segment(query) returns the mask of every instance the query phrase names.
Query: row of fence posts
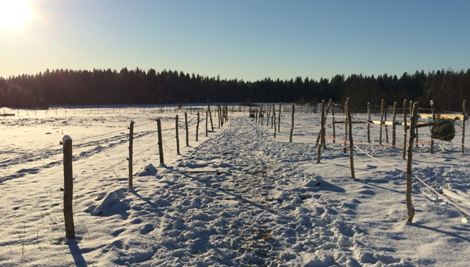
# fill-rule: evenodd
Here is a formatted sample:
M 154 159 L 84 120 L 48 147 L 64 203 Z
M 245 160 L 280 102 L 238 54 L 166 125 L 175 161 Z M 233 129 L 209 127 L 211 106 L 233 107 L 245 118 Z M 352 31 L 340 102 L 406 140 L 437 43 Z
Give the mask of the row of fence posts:
M 256 108 L 253 110 L 251 104 L 249 108 L 250 118 L 253 118 L 257 124 L 264 126 L 264 118 L 266 113 L 266 126 L 269 127 L 269 123 L 271 120 L 271 129 L 275 130 L 273 135 L 275 139 L 276 137 L 277 132 L 280 132 L 281 118 L 281 103 L 279 103 L 279 107 L 277 117 L 276 119 L 276 107 L 274 103 L 272 106 L 272 116 L 271 113 L 271 107 L 267 106 L 266 109 L 263 104 L 262 104 L 260 108 Z
M 46 117 L 48 112 L 55 112 L 55 115 L 58 116 L 58 110 L 62 109 L 64 111 L 64 115 L 67 116 L 67 110 L 73 110 L 73 114 L 77 114 L 77 110 L 81 110 L 81 114 L 86 114 L 84 113 L 92 114 L 93 108 L 51 108 L 49 109 L 44 109 Z M 119 114 L 123 108 L 125 113 L 129 109 L 130 111 L 140 109 L 143 113 L 147 112 L 148 107 L 127 107 L 119 108 L 111 107 L 113 108 L 107 108 L 113 110 L 111 114 L 117 113 L 114 111 L 117 110 Z M 174 106 L 173 111 L 171 107 L 158 107 L 159 112 L 175 112 L 183 108 Z M 107 114 L 106 108 L 100 108 L 95 108 L 95 113 L 99 114 L 102 113 Z M 0 114 L 1 117 L 15 116 L 15 113 L 6 113 L 5 107 L 3 109 L 3 114 Z M 37 109 L 26 109 L 26 116 L 29 116 L 29 111 L 34 111 L 34 115 L 37 115 Z M 16 114 L 19 118 L 21 109 L 17 109 Z M 191 116 L 193 113 L 193 109 L 189 109 Z M 234 111 L 234 107 L 232 104 L 232 114 Z M 227 112 L 228 115 L 228 107 L 225 107 Z M 105 111 L 101 112 L 102 109 L 105 109 Z M 158 109 L 155 106 L 153 109 Z M 148 112 L 152 112 L 152 107 L 151 110 Z M 241 109 L 239 106 L 239 112 Z
M 432 122 L 418 125 L 418 102 L 413 103 L 410 99 L 410 123 L 407 127 L 406 98 L 403 103 L 403 117 L 404 133 L 403 158 L 407 157 L 406 182 L 406 190 L 405 195 L 407 211 L 407 221 L 412 222 L 414 216 L 415 210 L 412 204 L 411 198 L 412 180 L 412 158 L 414 142 L 418 143 L 418 127 L 434 126 L 436 119 L 434 112 L 433 100 L 430 101 L 432 117 Z M 350 102 L 348 97 L 344 106 L 344 115 L 345 135 L 343 143 L 343 153 L 346 153 L 347 143 L 349 138 L 349 152 L 351 176 L 351 180 L 355 179 L 353 152 L 353 146 L 352 123 L 365 123 L 360 121 L 352 122 L 349 106 Z M 325 139 L 325 124 L 328 114 L 329 109 L 332 108 L 333 142 L 335 142 L 335 124 L 344 123 L 335 121 L 334 110 L 334 103 L 330 98 L 325 115 L 324 101 L 321 102 L 320 125 L 320 131 L 316 141 L 317 151 L 317 163 L 320 163 L 322 146 L 326 150 Z M 379 145 L 382 145 L 382 126 L 385 125 L 386 141 L 388 144 L 388 134 L 386 121 L 387 119 L 384 107 L 384 102 L 382 99 L 381 104 L 381 113 L 379 125 Z M 393 106 L 392 119 L 392 145 L 396 145 L 396 113 L 397 103 L 395 102 Z M 465 124 L 468 114 L 466 113 L 465 100 L 463 100 L 462 107 L 463 116 L 462 125 L 462 143 L 461 152 L 464 153 Z M 263 105 L 259 110 L 257 109 L 253 112 L 250 106 L 250 117 L 255 117 L 255 122 L 263 124 L 263 118 L 264 116 Z M 367 140 L 370 144 L 370 124 L 375 122 L 371 120 L 370 113 L 370 104 L 367 103 Z M 294 118 L 295 106 L 292 104 L 292 115 L 289 142 L 292 142 L 292 136 L 294 128 Z M 430 148 L 430 153 L 433 153 L 433 148 L 434 142 L 431 137 Z M 275 110 L 273 105 L 273 119 L 275 116 Z M 407 141 L 407 135 L 408 127 L 410 133 Z M 268 113 L 268 123 L 269 121 L 269 111 Z M 280 118 L 278 124 L 280 127 Z M 277 135 L 275 131 L 274 137 Z
M 75 239 L 75 234 L 73 216 L 73 207 L 72 203 L 73 199 L 73 172 L 72 163 L 73 159 L 72 152 L 72 139 L 67 135 L 62 138 L 61 144 L 63 145 L 64 184 L 64 187 L 60 189 L 64 192 L 63 203 L 64 207 L 63 211 L 64 215 L 66 238 Z M 128 183 L 129 189 L 133 189 L 133 140 L 134 126 L 135 122 L 131 120 L 129 127 L 129 154 L 127 158 L 128 162 Z M 158 142 L 160 163 L 164 165 L 163 145 L 161 119 L 156 119 L 158 136 Z M 218 111 L 219 128 L 223 126 L 224 123 L 228 122 L 228 106 L 224 103 L 222 106 L 218 105 Z M 210 121 L 212 132 L 214 128 L 211 114 L 209 100 L 208 102 L 208 111 L 206 111 L 206 138 L 208 135 L 208 117 Z M 179 155 L 180 151 L 178 129 L 178 115 L 176 115 L 175 121 L 177 154 Z M 187 112 L 185 112 L 186 145 L 189 146 L 189 138 L 188 119 Z M 199 112 L 197 113 L 196 136 L 196 141 L 198 141 L 200 116 Z

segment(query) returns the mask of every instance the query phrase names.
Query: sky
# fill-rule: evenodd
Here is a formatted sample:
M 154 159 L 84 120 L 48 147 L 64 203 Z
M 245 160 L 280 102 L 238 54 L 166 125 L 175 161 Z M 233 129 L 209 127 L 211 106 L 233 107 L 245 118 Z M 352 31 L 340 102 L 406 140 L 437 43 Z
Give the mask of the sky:
M 221 79 L 234 79 L 254 81 L 269 77 L 273 79 L 290 79 L 298 76 L 313 78 L 330 78 L 338 74 L 351 74 L 376 75 L 384 74 L 401 76 L 405 72 L 412 73 L 423 70 L 427 72 L 441 69 L 458 71 L 470 69 L 470 1 L 466 0 L 427 0 L 363 1 L 331 0 L 327 1 L 305 0 L 282 1 L 278 0 L 133 0 L 0 0 L 0 51 L 0 77 L 43 72 L 47 69 L 68 69 L 77 70 L 137 68 L 144 70 L 152 68 L 158 71 L 173 70 L 213 77 L 219 75 Z M 13 11 L 10 4 L 22 2 L 26 3 Z M 19 18 L 24 18 L 23 23 L 10 23 Z

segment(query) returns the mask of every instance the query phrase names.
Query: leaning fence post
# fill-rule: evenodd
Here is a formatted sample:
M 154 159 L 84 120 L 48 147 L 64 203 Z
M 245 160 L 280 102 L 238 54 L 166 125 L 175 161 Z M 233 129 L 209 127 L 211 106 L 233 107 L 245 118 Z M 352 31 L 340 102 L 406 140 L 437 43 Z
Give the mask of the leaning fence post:
M 292 113 L 291 128 L 289 142 L 292 142 L 292 138 L 294 127 L 294 103 L 292 106 Z
M 211 126 L 211 130 L 214 131 L 213 125 L 212 116 L 210 108 L 209 100 L 207 100 L 208 106 L 208 111 L 210 119 Z
M 196 143 L 198 140 L 198 134 L 199 124 L 200 116 L 198 111 L 197 115 L 197 119 L 196 134 Z
M 65 135 L 62 140 L 63 147 L 63 151 L 64 179 L 64 186 L 63 190 L 64 194 L 63 200 L 64 210 L 64 215 L 66 238 L 75 239 L 75 234 L 73 216 L 73 180 L 72 159 L 73 161 L 72 152 L 72 140 L 69 135 Z
M 463 116 L 462 127 L 463 128 L 462 135 L 462 139 L 461 152 L 464 153 L 465 153 L 464 148 L 465 129 L 465 122 L 467 118 L 467 116 L 465 106 L 466 102 L 467 101 L 463 100 L 462 107 Z
M 412 158 L 415 129 L 417 122 L 418 103 L 416 101 L 413 106 L 413 110 L 410 125 L 410 135 L 408 149 L 407 169 L 406 174 L 406 195 L 407 217 L 407 221 L 411 223 L 415 214 L 415 210 L 412 204 L 411 198 L 412 182 Z
M 189 146 L 189 134 L 188 123 L 187 116 L 187 112 L 185 112 L 185 124 L 186 128 L 185 126 L 186 130 L 186 146 Z
M 163 148 L 162 130 L 161 129 L 161 120 L 159 119 L 157 119 L 157 123 L 158 137 L 159 155 L 160 159 L 160 163 L 162 164 L 164 163 Z
M 179 156 L 180 152 L 179 140 L 178 127 L 179 129 L 178 120 L 178 115 L 176 115 L 175 125 L 176 135 L 176 139 L 177 153 Z
M 128 160 L 129 172 L 128 177 L 129 175 L 129 189 L 132 189 L 133 185 L 133 175 L 132 177 L 133 169 L 133 137 L 134 121 L 131 121 L 130 124 L 129 131 L 130 129 L 129 140 L 129 155 Z
M 352 128 L 352 124 L 350 112 L 349 103 L 349 97 L 346 102 L 347 113 L 348 121 L 349 139 L 349 145 L 350 163 L 351 175 L 351 179 L 352 181 L 355 177 L 354 165 L 353 158 L 353 145 Z

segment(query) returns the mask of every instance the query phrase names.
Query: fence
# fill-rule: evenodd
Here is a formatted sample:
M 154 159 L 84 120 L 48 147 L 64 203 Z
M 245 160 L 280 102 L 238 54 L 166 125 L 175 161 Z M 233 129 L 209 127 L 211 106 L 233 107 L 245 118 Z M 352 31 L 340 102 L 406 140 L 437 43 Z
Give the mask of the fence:
M 148 109 L 144 111 L 137 109 L 135 111 L 149 114 L 148 121 L 143 123 L 137 121 L 129 126 L 129 158 L 108 167 L 104 170 L 98 170 L 86 178 L 92 177 L 98 175 L 104 171 L 124 163 L 128 160 L 128 168 L 131 170 L 134 165 L 133 160 L 135 156 L 142 155 L 147 152 L 158 147 L 160 163 L 164 164 L 164 147 L 168 148 L 167 141 L 174 136 L 171 131 L 175 131 L 177 143 L 177 154 L 180 154 L 178 138 L 178 129 L 182 127 L 178 122 L 177 116 L 160 118 L 153 117 L 154 113 L 161 111 L 157 108 L 155 109 Z M 394 113 L 391 121 L 387 121 L 385 117 L 387 113 L 383 108 L 383 118 L 377 123 L 370 119 L 370 110 L 368 115 L 368 119 L 360 121 L 354 121 L 348 108 L 348 101 L 344 106 L 343 116 L 334 115 L 339 112 L 338 106 L 330 101 L 328 105 L 331 111 L 331 124 L 333 127 L 333 137 L 327 136 L 325 126 L 328 125 L 328 107 L 324 111 L 325 103 L 321 103 L 321 123 L 315 126 L 320 126 L 320 130 L 317 139 L 320 144 L 317 149 L 321 153 L 321 149 L 326 147 L 326 139 L 343 143 L 343 151 L 346 152 L 349 143 L 350 162 L 351 170 L 351 178 L 354 178 L 353 148 L 361 151 L 359 145 L 378 145 L 376 144 L 370 144 L 370 132 L 368 132 L 368 143 L 353 143 L 353 135 L 352 124 L 360 124 L 367 125 L 368 128 L 377 125 L 384 128 L 387 137 L 388 134 L 387 125 L 392 125 L 392 134 L 398 130 L 393 126 L 403 124 L 404 126 L 405 141 L 408 128 L 406 122 L 408 114 L 406 115 L 407 107 L 401 108 L 404 112 L 403 123 L 395 124 L 395 108 L 391 111 Z M 289 104 L 279 104 L 269 105 L 261 105 L 261 108 L 253 108 L 253 112 L 257 111 L 254 120 L 259 124 L 263 126 L 270 127 L 274 132 L 272 137 L 276 138 L 276 133 L 281 132 L 281 118 L 286 117 L 291 117 L 290 141 L 292 141 L 292 137 L 294 129 L 294 115 L 300 107 Z M 203 108 L 197 109 L 199 112 L 194 111 L 192 118 L 192 125 L 196 124 L 196 136 L 199 136 L 199 131 L 200 113 L 206 112 L 206 137 L 209 130 L 209 123 L 213 115 L 217 122 L 222 127 L 228 120 L 230 112 L 236 112 L 233 105 L 231 110 L 226 104 L 219 107 L 215 108 L 208 105 L 207 109 Z M 156 145 L 150 146 L 147 143 L 144 150 L 134 154 L 133 138 L 131 142 L 131 137 L 153 136 L 156 132 L 155 138 L 159 140 Z M 189 146 L 189 142 L 188 138 L 190 125 L 188 121 L 188 111 L 192 112 L 193 109 L 183 109 L 175 108 L 176 113 L 180 113 L 184 112 L 185 116 L 184 127 L 186 131 L 186 145 Z M 341 139 L 335 138 L 335 126 L 343 124 L 345 128 L 348 138 Z M 111 132 L 92 136 L 83 139 L 79 139 L 76 146 L 80 146 L 86 143 L 91 143 L 98 138 L 107 135 Z M 175 121 L 175 128 L 164 131 L 159 124 L 162 120 Z M 130 130 L 135 126 L 147 126 L 150 125 L 155 129 L 144 133 L 140 132 L 136 133 Z M 64 213 L 66 208 L 65 199 L 65 193 L 73 193 L 73 191 L 64 184 Z M 418 142 L 414 142 L 417 135 L 415 131 L 411 131 L 413 135 L 410 134 L 410 141 L 412 146 Z M 401 147 L 406 148 L 405 144 L 396 145 L 398 144 L 387 145 L 379 143 L 378 146 L 387 147 Z M 253 107 L 246 107 L 238 106 L 238 112 L 245 112 Z M 132 188 L 132 175 L 133 171 L 129 171 L 129 188 Z M 65 160 L 64 156 L 64 180 L 65 178 L 65 163 L 72 162 L 69 160 Z M 304 107 L 303 112 L 307 113 L 311 113 L 311 111 Z M 466 115 L 464 112 L 463 121 L 463 126 L 465 125 Z M 464 138 L 462 138 L 462 151 L 464 151 Z M 122 128 L 112 132 L 115 133 L 122 132 Z M 43 149 L 45 152 L 53 148 L 48 147 Z M 344 118 L 344 121 L 337 121 L 338 118 Z M 120 137 L 127 137 L 127 134 L 121 134 Z M 432 140 L 421 142 L 422 144 L 433 141 Z M 318 155 L 316 160 L 320 160 L 321 154 Z M 462 132 L 463 136 L 465 127 L 463 127 Z M 65 233 L 70 232 L 70 227 Z M 463 110 L 465 110 L 465 104 L 463 104 Z M 414 119 L 418 116 L 410 116 Z M 210 127 L 214 127 L 211 121 Z M 64 143 L 64 155 L 65 154 L 65 142 Z M 408 152 L 413 151 L 409 147 Z M 407 157 L 411 161 L 412 156 Z M 264 114 L 260 118 L 259 114 Z M 72 199 L 72 195 L 70 197 L 66 199 Z M 379 140 L 382 141 L 382 135 Z M 394 138 L 392 135 L 392 142 Z
M 434 153 L 434 140 L 442 140 L 451 135 L 455 135 L 461 132 L 462 138 L 461 153 L 465 153 L 464 147 L 465 131 L 465 123 L 468 118 L 464 99 L 462 105 L 462 113 L 450 112 L 438 114 L 434 113 L 434 106 L 432 100 L 430 104 L 431 109 L 420 109 L 417 102 L 409 101 L 409 107 L 404 99 L 402 110 L 398 110 L 397 103 L 394 103 L 393 108 L 387 109 L 384 105 L 383 99 L 380 105 L 380 121 L 371 120 L 371 112 L 369 102 L 367 105 L 367 119 L 363 120 L 352 121 L 349 106 L 349 98 L 344 105 L 344 121 L 335 121 L 339 116 L 334 116 L 335 108 L 337 111 L 337 105 L 330 100 L 325 113 L 325 103 L 323 100 L 320 105 L 320 124 L 314 124 L 320 128 L 316 141 L 317 151 L 317 163 L 319 163 L 321 158 L 321 150 L 326 148 L 326 139 L 343 143 L 343 153 L 346 153 L 349 143 L 349 155 L 350 161 L 351 179 L 355 179 L 354 164 L 354 148 L 362 152 L 373 159 L 399 170 L 406 172 L 406 189 L 405 196 L 408 214 L 407 221 L 412 222 L 415 211 L 412 204 L 411 197 L 411 191 L 412 177 L 414 177 L 442 199 L 470 217 L 470 213 L 457 205 L 425 183 L 422 179 L 412 174 L 412 168 L 413 146 L 429 143 L 429 153 Z M 379 160 L 360 148 L 359 145 L 403 148 L 402 158 L 407 159 L 406 170 L 401 169 Z M 424 127 L 431 127 L 431 132 L 436 123 L 436 118 L 443 118 L 458 119 L 462 120 L 462 127 L 457 124 L 461 130 L 436 138 L 419 142 L 418 138 L 419 134 L 418 129 Z M 270 117 L 273 125 L 275 116 L 275 105 L 272 105 L 272 116 L 269 108 L 262 107 L 250 110 L 250 115 L 257 124 L 269 127 Z M 363 143 L 353 142 L 353 137 L 352 124 L 367 126 L 367 143 Z M 379 125 L 379 139 L 378 144 L 371 144 L 370 129 L 371 125 Z M 333 136 L 327 136 L 325 128 L 328 113 L 330 109 L 332 114 L 331 118 L 332 132 Z M 403 144 L 396 144 L 397 125 L 403 125 L 403 133 L 404 135 Z M 345 134 L 343 140 L 336 138 L 336 132 L 335 127 L 339 124 L 344 124 Z M 300 125 L 294 123 L 295 106 L 293 104 L 290 110 L 292 115 L 289 142 L 292 142 L 292 137 L 294 129 L 294 125 Z M 392 144 L 388 145 L 382 144 L 383 140 L 383 132 L 385 132 L 385 142 L 389 144 L 388 125 L 392 125 Z M 424 118 L 432 118 L 432 122 L 422 123 L 417 122 L 419 117 Z M 397 121 L 397 110 L 402 112 L 402 121 Z M 387 113 L 392 113 L 392 119 L 387 121 Z M 430 112 L 419 114 L 417 111 L 424 110 Z M 279 115 L 281 112 L 281 105 L 279 105 Z M 274 138 L 276 138 L 276 128 L 274 131 Z M 284 112 L 289 110 L 286 105 Z M 280 127 L 280 117 L 278 124 Z M 379 112 L 376 108 L 375 112 Z M 410 112 L 408 115 L 408 108 Z

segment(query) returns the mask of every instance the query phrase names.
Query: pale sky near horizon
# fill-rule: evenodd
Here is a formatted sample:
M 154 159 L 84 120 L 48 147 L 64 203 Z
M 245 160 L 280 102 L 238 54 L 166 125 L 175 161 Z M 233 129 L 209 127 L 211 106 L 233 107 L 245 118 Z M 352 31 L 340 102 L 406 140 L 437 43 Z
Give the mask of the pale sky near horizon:
M 254 81 L 266 78 L 292 79 L 298 76 L 314 78 L 330 78 L 337 74 L 392 75 L 401 76 L 404 72 L 427 71 L 446 69 L 458 71 L 470 69 L 470 1 L 405 0 L 387 1 L 372 0 L 368 1 L 333 0 L 327 1 L 305 0 L 282 1 L 278 0 L 51 0 L 30 0 L 31 16 L 25 23 L 17 26 L 3 25 L 0 18 L 0 77 L 6 78 L 11 75 L 34 74 L 50 69 L 69 69 L 78 70 L 136 68 L 147 70 L 152 68 L 158 71 L 169 69 L 213 77 L 218 75 L 222 78 Z M 5 18 L 5 5 L 0 12 Z M 21 0 L 0 0 L 6 3 Z

